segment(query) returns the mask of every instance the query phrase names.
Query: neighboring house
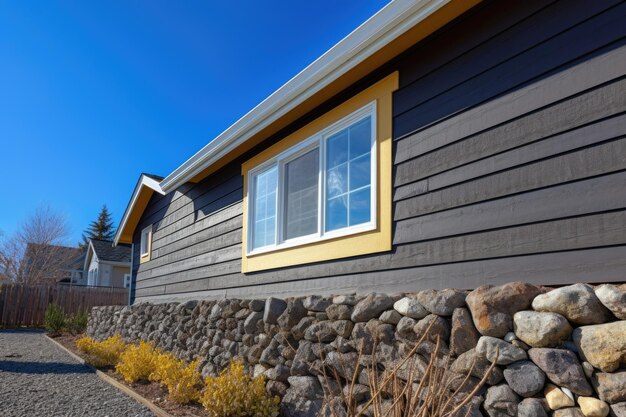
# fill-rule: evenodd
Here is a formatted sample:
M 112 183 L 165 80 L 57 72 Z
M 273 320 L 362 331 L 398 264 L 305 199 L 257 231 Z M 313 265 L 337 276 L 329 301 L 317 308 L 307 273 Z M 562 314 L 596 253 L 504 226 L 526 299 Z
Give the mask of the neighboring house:
M 84 264 L 85 275 L 87 276 L 86 285 L 90 286 L 107 287 L 118 287 L 122 288 L 127 287 L 130 281 L 131 253 L 131 246 L 122 244 L 114 246 L 112 241 L 91 239 L 88 244 Z
M 554 285 L 576 282 L 624 281 L 626 271 L 626 3 L 619 1 L 475 1 L 393 1 L 163 179 L 141 175 L 115 237 L 115 244 L 133 244 L 133 289 L 136 300 L 160 301 L 204 297 L 254 297 L 379 291 L 390 292 L 442 287 L 472 288 L 515 280 Z
M 85 252 L 79 248 L 56 245 L 28 243 L 20 266 L 22 275 L 31 282 L 44 283 L 50 282 L 51 283 L 79 283 L 83 277 L 83 267 Z

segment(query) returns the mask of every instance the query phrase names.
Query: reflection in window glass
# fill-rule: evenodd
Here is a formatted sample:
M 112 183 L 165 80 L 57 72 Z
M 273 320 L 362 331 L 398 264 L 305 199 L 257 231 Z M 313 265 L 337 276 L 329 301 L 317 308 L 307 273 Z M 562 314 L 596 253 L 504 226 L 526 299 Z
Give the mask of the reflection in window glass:
M 275 226 L 276 224 L 276 203 L 277 167 L 275 166 L 262 172 L 255 176 L 254 193 L 253 239 L 254 243 L 253 247 L 257 248 L 275 244 L 276 240 Z
M 372 143 L 371 122 L 371 117 L 367 117 L 351 126 L 327 138 L 326 155 L 326 206 L 325 231 L 331 231 L 369 222 L 371 218 L 371 147 Z
M 318 229 L 318 198 L 319 176 L 319 149 L 317 148 L 285 164 L 284 172 L 285 205 L 284 238 L 289 239 L 316 233 Z

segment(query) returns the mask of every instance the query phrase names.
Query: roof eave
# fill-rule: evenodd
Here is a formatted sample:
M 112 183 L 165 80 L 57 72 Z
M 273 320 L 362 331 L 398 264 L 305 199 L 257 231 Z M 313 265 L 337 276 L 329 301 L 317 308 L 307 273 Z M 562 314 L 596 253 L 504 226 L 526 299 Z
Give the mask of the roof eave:
M 313 96 L 334 81 L 354 68 L 376 52 L 444 6 L 452 0 L 394 0 L 360 26 L 262 102 L 209 143 L 170 174 L 160 184 L 162 191 L 166 193 L 177 188 L 222 158 L 227 154 Z

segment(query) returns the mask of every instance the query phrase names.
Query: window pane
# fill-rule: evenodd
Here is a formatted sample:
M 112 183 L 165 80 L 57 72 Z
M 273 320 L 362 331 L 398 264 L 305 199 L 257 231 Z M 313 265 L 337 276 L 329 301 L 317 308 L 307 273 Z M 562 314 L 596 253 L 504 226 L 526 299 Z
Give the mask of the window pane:
M 327 170 L 326 181 L 326 189 L 327 197 L 332 198 L 344 194 L 348 191 L 348 164 L 344 163 L 334 168 Z
M 326 162 L 327 168 L 331 168 L 346 162 L 348 159 L 349 133 L 347 128 L 331 136 L 327 140 L 327 158 Z
M 285 207 L 284 234 L 285 239 L 289 239 L 316 233 L 318 229 L 318 204 L 319 170 L 319 149 L 315 149 L 285 164 Z
M 371 167 L 370 154 L 368 153 L 355 159 L 350 162 L 350 190 L 354 190 L 362 187 L 370 185 L 371 181 Z
M 325 230 L 329 231 L 369 222 L 371 217 L 370 197 L 371 189 L 371 162 L 372 128 L 371 117 L 368 116 L 327 139 L 326 156 L 327 163 L 326 172 L 326 188 L 325 192 L 326 204 L 326 211 Z
M 325 226 L 326 230 L 334 230 L 348 226 L 348 221 L 347 216 L 348 212 L 347 207 L 347 195 L 343 196 L 339 197 L 328 200 L 326 208 L 326 224 Z
M 254 198 L 253 229 L 253 248 L 257 248 L 275 244 L 276 240 L 275 235 L 276 199 L 277 167 L 275 166 L 256 175 L 254 179 Z
M 366 153 L 370 152 L 372 143 L 371 121 L 371 117 L 367 117 L 353 125 L 349 128 L 350 134 L 350 149 L 349 156 L 351 160 Z
M 349 200 L 350 209 L 349 214 L 349 225 L 351 226 L 369 222 L 370 220 L 370 205 L 371 200 L 370 187 L 369 187 L 350 193 Z

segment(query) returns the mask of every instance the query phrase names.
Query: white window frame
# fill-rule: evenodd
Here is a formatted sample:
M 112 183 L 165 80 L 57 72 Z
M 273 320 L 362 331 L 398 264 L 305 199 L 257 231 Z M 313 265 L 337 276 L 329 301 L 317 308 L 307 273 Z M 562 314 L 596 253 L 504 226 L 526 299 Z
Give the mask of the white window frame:
M 140 257 L 146 257 L 151 254 L 150 253 L 151 245 L 152 229 L 152 225 L 150 225 L 142 229 L 142 230 L 140 238 Z M 144 243 L 145 241 L 146 252 L 143 251 Z
M 254 167 L 247 172 L 247 193 L 248 197 L 247 222 L 247 236 L 246 255 L 253 255 L 271 252 L 283 249 L 365 232 L 375 230 L 377 226 L 377 168 L 378 164 L 377 145 L 376 101 L 370 103 L 272 158 Z M 370 180 L 370 221 L 354 226 L 349 226 L 328 232 L 325 231 L 326 198 L 325 200 L 326 144 L 328 138 L 338 132 L 369 116 L 371 120 L 371 146 L 370 153 L 371 157 Z M 318 190 L 318 225 L 316 233 L 291 239 L 284 240 L 284 178 L 285 164 L 316 148 L 319 149 Z M 255 177 L 272 166 L 277 166 L 277 187 L 275 232 L 276 240 L 275 244 L 254 249 Z

